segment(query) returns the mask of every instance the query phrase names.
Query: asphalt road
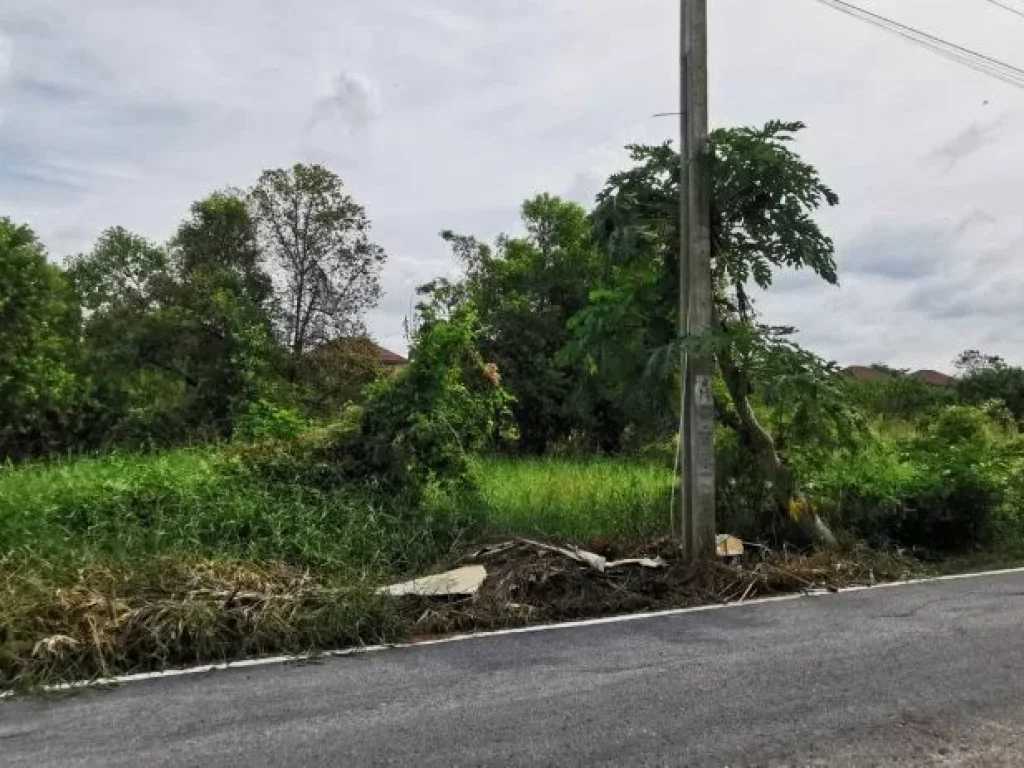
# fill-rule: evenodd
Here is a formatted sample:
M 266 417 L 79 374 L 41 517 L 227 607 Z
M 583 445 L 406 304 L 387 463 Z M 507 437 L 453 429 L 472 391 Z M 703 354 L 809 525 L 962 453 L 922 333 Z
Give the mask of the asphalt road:
M 81 692 L 54 700 L 16 699 L 0 702 L 0 766 L 194 766 L 823 765 L 1024 765 L 1024 574 L 1006 574 L 758 604 L 594 626 L 576 627 L 365 654 L 304 665 L 270 666 L 127 684 L 111 690 Z

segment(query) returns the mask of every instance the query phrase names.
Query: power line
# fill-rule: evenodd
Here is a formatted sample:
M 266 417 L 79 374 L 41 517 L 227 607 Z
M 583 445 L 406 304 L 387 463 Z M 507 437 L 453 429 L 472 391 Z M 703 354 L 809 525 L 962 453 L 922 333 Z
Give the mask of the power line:
M 893 33 L 905 39 L 928 48 L 948 58 L 995 77 L 1016 81 L 1014 84 L 1024 84 L 1024 70 L 967 48 L 869 11 L 844 0 L 817 0 L 819 3 Z
M 1011 13 L 1024 18 L 1024 11 L 1014 7 L 1007 5 L 999 0 L 984 0 L 992 5 L 999 7 Z
M 1024 70 L 1015 66 L 895 21 L 842 0 L 816 0 L 821 4 L 894 34 L 906 40 L 928 49 L 949 60 L 1000 80 L 1005 83 L 1024 89 Z

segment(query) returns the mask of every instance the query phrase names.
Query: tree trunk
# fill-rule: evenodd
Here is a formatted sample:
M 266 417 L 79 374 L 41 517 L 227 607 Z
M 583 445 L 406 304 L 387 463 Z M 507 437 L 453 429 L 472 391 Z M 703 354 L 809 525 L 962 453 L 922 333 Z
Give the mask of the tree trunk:
M 791 468 L 779 457 L 773 438 L 759 422 L 748 399 L 749 385 L 745 375 L 732 358 L 731 352 L 726 350 L 719 353 L 718 359 L 726 386 L 735 409 L 726 423 L 737 431 L 742 441 L 753 453 L 760 469 L 771 485 L 780 519 L 793 519 L 800 528 L 816 545 L 833 549 L 837 544 L 835 536 L 825 523 L 797 492 Z

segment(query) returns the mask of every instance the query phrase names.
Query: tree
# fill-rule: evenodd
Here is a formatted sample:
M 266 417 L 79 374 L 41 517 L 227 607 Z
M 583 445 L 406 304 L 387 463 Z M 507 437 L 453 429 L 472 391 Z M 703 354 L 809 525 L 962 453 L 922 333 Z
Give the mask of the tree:
M 460 282 L 436 281 L 419 289 L 428 298 L 434 314 L 450 314 L 454 307 L 470 306 L 482 326 L 477 340 L 482 355 L 499 367 L 505 387 L 515 400 L 512 409 L 519 432 L 518 446 L 528 453 L 540 453 L 581 424 L 570 407 L 569 396 L 573 389 L 572 368 L 559 358 L 569 337 L 568 320 L 587 305 L 589 292 L 597 281 L 602 268 L 586 212 L 580 206 L 549 195 L 540 195 L 526 201 L 520 210 L 526 235 L 520 238 L 499 237 L 493 248 L 472 238 L 447 231 L 442 233 L 466 272 Z
M 337 415 L 348 405 L 359 401 L 368 385 L 385 375 L 379 357 L 378 347 L 367 338 L 357 337 L 336 340 L 319 346 L 295 362 L 293 379 L 298 390 L 298 399 L 304 410 L 321 417 Z
M 271 317 L 272 281 L 262 267 L 255 222 L 241 196 L 228 192 L 218 192 L 194 203 L 186 220 L 180 226 L 171 246 L 178 279 L 160 316 L 166 332 L 176 329 L 177 338 L 168 346 L 177 368 L 187 375 L 188 388 L 182 406 L 187 421 L 225 438 L 233 432 L 234 424 L 259 397 L 262 383 L 269 377 L 272 356 Z
M 831 542 L 833 537 L 803 497 L 787 454 L 788 442 L 798 438 L 833 445 L 850 436 L 857 424 L 842 398 L 836 369 L 790 342 L 788 330 L 759 324 L 750 295 L 751 284 L 767 290 L 779 269 L 809 269 L 831 285 L 837 282 L 833 243 L 820 230 L 812 215 L 820 206 L 838 204 L 837 195 L 787 146 L 803 124 L 772 122 L 761 128 L 720 129 L 711 135 L 709 166 L 712 191 L 712 268 L 714 287 L 714 331 L 709 337 L 685 339 L 680 342 L 714 354 L 721 377 L 716 406 L 720 421 L 734 431 L 771 489 L 780 522 L 793 518 L 817 541 Z M 630 147 L 634 167 L 612 176 L 600 195 L 594 217 L 596 233 L 608 256 L 613 281 L 575 322 L 583 343 L 628 370 L 645 372 L 644 380 L 666 387 L 665 369 L 676 353 L 677 272 L 679 155 L 668 145 Z M 756 398 L 787 401 L 787 430 L 774 435 L 756 414 Z M 609 320 L 619 316 L 629 318 L 629 340 Z
M 1024 368 L 1009 365 L 999 356 L 980 353 L 976 350 L 967 350 L 960 355 L 954 363 L 960 374 L 956 382 L 955 387 L 958 398 L 964 402 L 978 404 L 993 400 L 1002 401 L 1018 422 L 1024 421 Z
M 47 261 L 45 251 L 30 228 L 3 217 L 0 221 L 0 460 L 37 456 L 68 447 L 69 439 L 76 431 L 75 411 L 80 394 L 80 385 L 73 368 L 79 321 L 79 313 L 73 290 L 61 270 Z
M 176 280 L 169 250 L 117 225 L 102 232 L 92 250 L 66 259 L 69 275 L 86 314 L 82 337 L 82 372 L 88 383 L 87 425 L 82 438 L 82 447 L 92 448 L 105 444 L 172 443 L 185 437 L 185 427 L 177 410 L 184 391 L 183 375 L 167 353 L 179 337 L 175 330 L 166 328 L 160 317 L 171 295 Z
M 271 256 L 279 279 L 278 295 L 280 302 L 279 334 L 297 358 L 312 347 L 338 337 L 360 335 L 363 330 L 363 314 L 380 300 L 381 292 L 379 274 L 386 257 L 383 249 L 369 240 L 369 221 L 363 208 L 346 191 L 340 178 L 323 166 L 297 164 L 290 169 L 266 170 L 250 193 L 250 199 L 258 226 L 263 249 Z
M 174 239 L 178 271 L 185 277 L 204 271 L 217 271 L 233 282 L 232 290 L 239 298 L 243 299 L 254 309 L 270 313 L 273 294 L 272 280 L 264 268 L 262 255 L 259 247 L 256 223 L 242 194 L 230 190 L 215 193 L 192 204 L 189 217 L 181 223 Z
M 68 275 L 74 284 L 83 308 L 90 312 L 108 311 L 115 307 L 127 308 L 133 311 L 143 311 L 153 307 L 156 295 L 170 278 L 168 256 L 166 250 L 117 225 L 102 232 L 91 253 L 71 257 L 66 260 Z
M 222 191 L 194 203 L 167 249 L 159 247 L 117 226 L 103 234 L 91 252 L 71 259 L 71 273 L 89 311 L 85 328 L 85 357 L 95 403 L 93 431 L 112 444 L 171 444 L 200 436 L 229 437 L 235 422 L 259 396 L 260 385 L 268 376 L 274 350 L 271 335 L 272 284 L 262 267 L 256 237 L 256 227 L 242 196 Z
M 962 351 L 954 362 L 954 367 L 963 376 L 969 376 L 984 371 L 1004 369 L 1006 364 L 1002 357 L 995 355 L 984 354 L 974 349 Z

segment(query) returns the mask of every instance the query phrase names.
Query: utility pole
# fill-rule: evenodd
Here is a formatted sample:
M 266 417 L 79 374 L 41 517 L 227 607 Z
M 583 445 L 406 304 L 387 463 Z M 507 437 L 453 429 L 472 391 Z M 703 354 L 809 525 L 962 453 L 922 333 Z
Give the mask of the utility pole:
M 681 0 L 681 79 L 680 272 L 680 329 L 682 338 L 707 336 L 712 330 L 711 235 L 708 148 L 708 97 L 707 0 Z M 716 548 L 714 443 L 713 356 L 683 351 L 681 362 L 683 431 L 682 441 L 682 528 L 685 548 L 691 558 L 714 558 Z

